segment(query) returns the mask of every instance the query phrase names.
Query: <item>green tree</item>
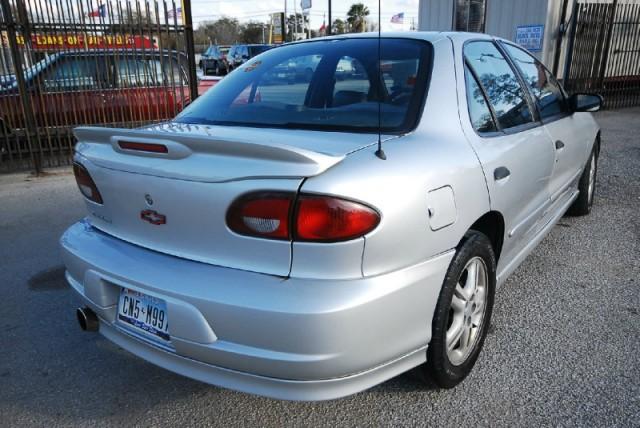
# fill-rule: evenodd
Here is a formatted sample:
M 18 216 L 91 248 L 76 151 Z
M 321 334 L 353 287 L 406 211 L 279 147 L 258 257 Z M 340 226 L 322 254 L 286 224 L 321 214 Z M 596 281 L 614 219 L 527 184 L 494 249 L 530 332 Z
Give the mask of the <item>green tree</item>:
M 370 13 L 368 8 L 362 3 L 356 3 L 352 4 L 347 14 L 347 22 L 349 25 L 350 32 L 364 32 L 365 30 L 366 18 Z
M 345 22 L 341 19 L 338 18 L 333 21 L 332 28 L 332 34 L 344 34 L 346 31 L 346 26 Z
M 238 20 L 233 18 L 224 17 L 215 21 L 204 22 L 200 24 L 198 31 L 202 31 L 208 40 L 213 43 L 224 45 L 228 45 L 236 43 L 240 40 L 242 31 L 241 25 L 240 25 Z
M 268 38 L 267 31 L 264 24 L 257 22 L 248 22 L 247 24 L 241 25 L 240 29 L 241 33 L 240 37 L 240 41 L 244 43 L 263 43 L 263 34 L 265 43 Z

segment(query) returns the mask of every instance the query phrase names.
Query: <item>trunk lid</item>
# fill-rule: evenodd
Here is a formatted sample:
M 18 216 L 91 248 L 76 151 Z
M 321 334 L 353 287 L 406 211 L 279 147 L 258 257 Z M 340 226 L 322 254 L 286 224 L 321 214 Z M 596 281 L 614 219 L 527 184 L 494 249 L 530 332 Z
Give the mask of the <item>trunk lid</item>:
M 283 276 L 290 274 L 291 242 L 241 236 L 229 230 L 226 223 L 227 210 L 235 199 L 248 192 L 264 190 L 297 192 L 304 178 L 317 175 L 341 161 L 349 153 L 376 142 L 376 136 L 369 134 L 332 134 L 310 131 L 274 130 L 175 124 L 164 124 L 136 130 L 99 128 L 76 128 L 76 159 L 87 168 L 104 200 L 102 206 L 86 200 L 92 224 L 102 231 L 129 242 L 161 252 L 206 263 Z M 167 148 L 166 153 L 146 152 L 121 148 L 121 142 L 162 145 Z

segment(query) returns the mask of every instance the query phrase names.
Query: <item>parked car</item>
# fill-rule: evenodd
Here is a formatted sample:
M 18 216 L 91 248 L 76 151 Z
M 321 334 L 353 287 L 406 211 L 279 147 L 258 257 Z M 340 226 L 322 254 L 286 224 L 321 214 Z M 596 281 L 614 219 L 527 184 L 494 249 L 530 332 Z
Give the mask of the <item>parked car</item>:
M 236 68 L 255 56 L 272 48 L 272 45 L 260 44 L 241 44 L 239 45 L 235 45 L 230 48 L 226 57 L 229 70 L 230 71 Z
M 90 50 L 86 51 L 64 51 L 49 56 L 24 72 L 26 84 L 37 125 L 41 127 L 62 127 L 84 124 L 120 123 L 155 121 L 173 117 L 190 102 L 185 56 L 181 53 L 168 51 Z M 13 106 L 21 104 L 17 81 L 10 82 L 0 88 L 0 120 L 10 130 L 23 130 L 26 126 L 24 113 Z
M 228 70 L 226 61 L 226 57 L 221 48 L 221 47 L 214 45 L 210 45 L 201 56 L 199 67 L 202 69 L 204 75 L 210 75 L 219 76 L 227 74 Z
M 74 171 L 88 210 L 87 218 L 69 228 L 61 238 L 67 280 L 87 305 L 76 312 L 82 329 L 99 332 L 122 348 L 164 368 L 201 381 L 251 393 L 292 400 L 322 400 L 353 394 L 415 367 L 439 387 L 451 388 L 467 377 L 480 353 L 491 319 L 495 292 L 565 213 L 588 215 L 594 200 L 600 131 L 591 114 L 602 102 L 598 96 L 582 94 L 567 95 L 551 73 L 531 54 L 509 41 L 480 34 L 410 32 L 378 38 L 371 34 L 338 36 L 289 44 L 265 53 L 228 76 L 170 122 L 138 130 L 78 127 Z M 264 76 L 302 56 L 321 56 L 311 79 L 302 84 L 263 82 Z M 337 82 L 341 60 L 353 71 Z

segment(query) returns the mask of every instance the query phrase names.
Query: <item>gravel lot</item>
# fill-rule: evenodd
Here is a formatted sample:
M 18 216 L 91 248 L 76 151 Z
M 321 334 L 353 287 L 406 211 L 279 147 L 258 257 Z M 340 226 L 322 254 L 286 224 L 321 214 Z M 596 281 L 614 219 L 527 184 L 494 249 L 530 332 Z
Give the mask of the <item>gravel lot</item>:
M 63 230 L 83 215 L 83 205 L 71 174 L 60 170 L 40 179 L 14 174 L 0 177 L 0 426 L 222 425 L 281 426 L 427 425 L 640 426 L 640 144 L 640 108 L 600 113 L 596 117 L 604 130 L 596 202 L 590 217 L 564 218 L 498 293 L 492 326 L 485 347 L 471 376 L 454 391 L 427 390 L 409 373 L 364 392 L 344 399 L 319 403 L 283 402 L 225 390 L 186 379 L 155 367 L 114 346 L 100 336 L 79 331 L 73 312 L 79 302 L 65 283 L 57 241 Z

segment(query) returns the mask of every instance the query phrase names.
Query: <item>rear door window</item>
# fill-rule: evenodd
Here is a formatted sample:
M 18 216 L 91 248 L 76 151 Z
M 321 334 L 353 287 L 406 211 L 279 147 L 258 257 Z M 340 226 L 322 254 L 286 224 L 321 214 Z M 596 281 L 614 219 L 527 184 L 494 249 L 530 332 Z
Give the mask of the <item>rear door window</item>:
M 519 48 L 509 44 L 502 44 L 510 57 L 519 69 L 523 78 L 528 86 L 530 91 L 533 96 L 541 118 L 544 119 L 565 113 L 567 112 L 566 106 L 563 94 L 560 86 L 553 75 L 545 68 L 543 64 L 530 54 Z
M 533 118 L 525 92 L 515 72 L 506 59 L 492 42 L 487 41 L 468 42 L 463 49 L 466 62 L 474 71 L 487 96 L 490 103 L 494 110 L 501 129 L 509 129 L 533 122 Z

